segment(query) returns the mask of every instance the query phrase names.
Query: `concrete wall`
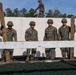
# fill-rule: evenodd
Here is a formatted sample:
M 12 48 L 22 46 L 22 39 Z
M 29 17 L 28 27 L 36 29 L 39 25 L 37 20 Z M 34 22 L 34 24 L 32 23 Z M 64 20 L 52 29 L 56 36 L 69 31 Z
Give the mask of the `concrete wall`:
M 26 29 L 29 28 L 29 22 L 31 21 L 35 21 L 36 23 L 35 29 L 38 31 L 38 37 L 39 41 L 43 41 L 44 33 L 45 28 L 49 25 L 47 25 L 47 20 L 50 18 L 30 18 L 16 17 L 5 17 L 5 23 L 7 28 L 7 23 L 8 21 L 12 21 L 14 24 L 13 28 L 17 30 L 18 37 L 18 41 L 25 41 L 25 37 L 24 39 Z M 57 27 L 57 29 L 62 25 L 61 22 L 62 18 L 52 18 L 54 22 L 53 26 Z M 26 53 L 26 49 L 15 49 L 14 51 L 14 55 L 25 55 Z M 45 56 L 45 53 L 43 48 L 38 48 L 37 51 L 37 56 Z M 56 57 L 61 57 L 61 53 L 60 49 L 57 49 L 56 47 Z M 71 19 L 67 18 L 68 23 L 66 24 L 69 25 L 70 25 L 70 20 Z M 76 51 L 74 52 L 75 54 L 74 55 L 76 56 Z M 76 36 L 75 37 L 76 39 Z

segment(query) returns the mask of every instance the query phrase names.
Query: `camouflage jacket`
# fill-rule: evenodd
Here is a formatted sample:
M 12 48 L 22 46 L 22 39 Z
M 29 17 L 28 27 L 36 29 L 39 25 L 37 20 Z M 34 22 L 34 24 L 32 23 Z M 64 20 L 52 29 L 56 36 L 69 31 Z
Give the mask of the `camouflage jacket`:
M 57 28 L 53 26 L 51 27 L 47 27 L 45 30 L 44 41 L 52 41 L 57 40 Z
M 38 10 L 38 8 L 40 12 L 44 12 L 44 4 L 43 3 L 39 3 L 39 4 L 36 10 Z
M 29 28 L 28 28 L 25 33 L 25 40 L 28 41 L 38 41 L 38 33 L 35 29 Z
M 58 38 L 62 40 L 69 40 L 69 34 L 71 30 L 72 29 L 68 26 L 64 27 L 65 26 L 61 26 L 58 31 Z
M 16 30 L 12 28 L 10 31 L 7 27 L 6 29 L 7 41 L 13 41 L 17 41 L 17 34 Z M 13 39 L 14 39 L 15 40 L 13 40 Z

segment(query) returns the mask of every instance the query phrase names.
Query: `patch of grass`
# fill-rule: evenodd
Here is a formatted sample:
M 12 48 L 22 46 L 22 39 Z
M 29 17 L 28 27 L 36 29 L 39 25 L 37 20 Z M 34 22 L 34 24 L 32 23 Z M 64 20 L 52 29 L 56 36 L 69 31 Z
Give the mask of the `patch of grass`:
M 46 63 L 41 62 L 43 63 L 38 62 L 40 63 L 17 63 L 2 65 L 0 67 L 0 75 L 76 75 L 76 61 L 70 61 L 64 62 L 66 61 L 60 61 L 62 62 L 58 62 Z

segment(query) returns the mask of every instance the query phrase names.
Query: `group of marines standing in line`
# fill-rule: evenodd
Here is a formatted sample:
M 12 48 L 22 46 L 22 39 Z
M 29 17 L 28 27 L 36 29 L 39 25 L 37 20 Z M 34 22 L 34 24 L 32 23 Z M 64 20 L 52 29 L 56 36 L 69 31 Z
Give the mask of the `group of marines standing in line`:
M 62 25 L 58 30 L 57 32 L 57 28 L 53 26 L 53 22 L 54 24 L 53 19 L 48 19 L 47 22 L 48 26 L 45 30 L 45 32 L 44 36 L 43 41 L 49 41 L 64 40 L 70 40 L 70 36 L 69 38 L 70 34 L 71 29 L 70 26 L 67 25 L 67 21 L 64 17 L 61 21 Z M 35 28 L 36 23 L 34 22 L 36 21 L 32 21 L 29 23 L 30 27 L 25 31 L 25 40 L 28 41 L 38 41 L 38 32 Z M 13 22 L 12 21 L 8 21 L 7 25 L 8 27 L 6 29 L 7 41 L 17 41 L 17 31 L 11 27 L 14 26 Z M 45 52 L 47 60 L 48 59 L 53 59 L 51 60 L 55 59 L 55 53 L 56 55 L 55 50 L 55 48 L 45 48 Z M 29 60 L 35 60 L 36 51 L 36 47 L 35 49 L 33 48 L 31 49 L 27 49 L 26 54 L 27 57 L 25 58 L 27 59 L 28 56 L 29 58 Z M 61 49 L 61 53 L 63 58 L 69 57 L 69 48 L 59 48 Z M 10 52 L 10 59 L 13 60 L 13 49 L 9 50 Z M 6 59 L 5 58 L 5 50 L 3 50 L 2 56 L 2 60 Z M 0 30 L 0 35 L 2 35 L 2 30 Z M 30 58 L 30 52 L 32 49 L 31 56 Z
M 43 41 L 49 41 L 64 40 L 70 40 L 70 34 L 71 30 L 70 26 L 67 25 L 67 21 L 64 17 L 61 21 L 62 25 L 58 30 L 57 32 L 57 28 L 53 26 L 53 19 L 48 19 L 47 22 L 48 26 L 45 30 L 45 32 L 44 36 Z M 36 23 L 34 22 L 36 21 L 32 21 L 29 23 L 30 27 L 25 31 L 25 40 L 28 41 L 38 41 L 38 32 L 35 28 Z M 13 22 L 12 21 L 8 21 L 7 25 L 8 27 L 6 29 L 7 41 L 17 41 L 17 31 L 11 27 L 14 26 Z M 56 54 L 55 49 L 56 48 L 45 48 L 45 52 L 47 60 L 48 59 L 53 59 L 51 60 L 55 59 Z M 26 56 L 26 61 L 33 60 L 35 60 L 36 50 L 36 48 L 33 48 L 31 49 L 27 49 Z M 39 4 L 37 8 L 35 9 L 35 13 L 39 8 L 39 13 L 38 17 L 44 17 L 44 3 L 43 5 L 42 0 L 38 0 Z M 60 48 L 61 50 L 62 57 L 64 58 L 68 57 L 69 59 L 69 48 Z M 10 59 L 13 60 L 13 49 L 9 49 L 10 55 Z M 5 61 L 5 50 L 1 50 L 3 51 L 2 54 L 2 60 Z M 2 26 L 0 29 L 0 34 L 2 37 Z M 30 52 L 32 53 L 31 54 L 31 58 L 30 56 Z M 31 50 L 33 51 L 31 52 L 32 51 Z

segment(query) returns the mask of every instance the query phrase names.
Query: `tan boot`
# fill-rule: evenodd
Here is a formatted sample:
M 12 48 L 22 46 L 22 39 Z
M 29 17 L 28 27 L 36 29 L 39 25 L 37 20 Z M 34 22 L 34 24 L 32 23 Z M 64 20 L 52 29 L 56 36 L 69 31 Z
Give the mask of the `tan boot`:
M 29 62 L 29 56 L 27 56 L 25 61 L 28 62 Z
M 35 57 L 31 56 L 30 59 L 30 61 L 34 61 Z

